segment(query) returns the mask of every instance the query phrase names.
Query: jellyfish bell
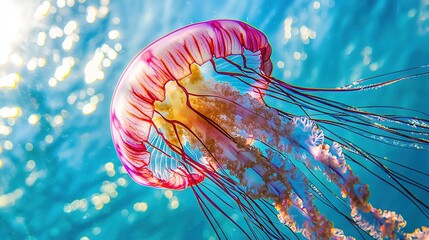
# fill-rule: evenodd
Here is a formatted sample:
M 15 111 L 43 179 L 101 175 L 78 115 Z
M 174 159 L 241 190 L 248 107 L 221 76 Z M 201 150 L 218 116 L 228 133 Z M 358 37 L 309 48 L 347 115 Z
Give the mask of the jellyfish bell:
M 402 79 L 396 79 L 364 86 L 359 84 L 341 89 L 313 89 L 294 86 L 272 77 L 271 47 L 264 33 L 242 22 L 233 20 L 215 20 L 194 24 L 177 30 L 154 42 L 145 48 L 133 59 L 124 72 L 114 92 L 111 108 L 111 134 L 119 157 L 130 176 L 140 185 L 179 190 L 191 187 L 202 196 L 196 195 L 203 210 L 205 205 L 201 201 L 207 201 L 228 218 L 227 214 L 199 187 L 206 179 L 212 182 L 236 202 L 249 221 L 270 238 L 287 238 L 260 208 L 264 200 L 272 203 L 282 224 L 310 239 L 348 238 L 320 209 L 318 199 L 336 211 L 363 233 L 376 238 L 393 237 L 413 237 L 429 234 L 426 228 L 418 229 L 413 233 L 404 233 L 405 220 L 397 213 L 373 207 L 369 200 L 369 189 L 352 170 L 343 151 L 346 150 L 372 159 L 378 165 L 378 160 L 372 154 L 364 152 L 340 136 L 334 138 L 325 136 L 322 126 L 342 126 L 359 135 L 368 136 L 372 133 L 361 129 L 369 121 L 375 122 L 376 129 L 394 135 L 383 138 L 398 141 L 409 147 L 417 145 L 427 149 L 427 135 L 415 137 L 413 133 L 427 133 L 427 120 L 420 118 L 415 125 L 417 129 L 405 134 L 406 129 L 390 128 L 380 124 L 377 119 L 385 117 L 393 124 L 402 125 L 409 120 L 369 113 L 334 101 L 324 99 L 308 93 L 319 91 L 353 91 L 383 87 Z M 341 198 L 346 210 L 342 210 L 325 200 L 326 196 L 313 182 L 308 169 L 320 171 L 339 189 L 340 194 L 331 193 L 333 198 Z M 286 109 L 276 108 L 267 103 L 267 99 L 294 104 L 306 111 L 316 112 L 326 117 L 312 119 L 308 116 L 295 116 Z M 425 215 L 429 207 L 408 193 L 414 204 L 422 208 Z M 391 176 L 403 180 L 381 166 Z
M 127 170 L 135 181 L 143 185 L 158 187 L 179 188 L 186 188 L 190 182 L 188 178 L 197 183 L 203 180 L 203 174 L 196 172 L 191 174 L 183 172 L 181 174 L 172 172 L 171 178 L 166 179 L 162 176 L 157 176 L 148 168 L 150 161 L 150 154 L 143 143 L 148 141 L 154 113 L 154 103 L 165 99 L 165 86 L 168 81 L 181 79 L 189 75 L 191 70 L 190 66 L 194 63 L 201 65 L 215 57 L 222 58 L 235 54 L 242 54 L 245 48 L 253 52 L 259 51 L 261 60 L 260 70 L 270 75 L 272 70 L 272 64 L 270 59 L 271 49 L 265 36 L 260 32 L 241 22 L 221 21 L 216 21 L 192 25 L 178 30 L 153 43 L 144 49 L 138 54 L 127 68 L 118 84 L 113 98 L 111 110 L 112 126 L 112 134 L 118 154 Z

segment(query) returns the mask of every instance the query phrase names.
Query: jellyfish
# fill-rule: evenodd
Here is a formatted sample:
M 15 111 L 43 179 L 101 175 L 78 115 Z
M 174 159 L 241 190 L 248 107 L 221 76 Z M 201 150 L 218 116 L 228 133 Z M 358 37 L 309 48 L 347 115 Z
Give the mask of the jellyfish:
M 201 208 L 215 230 L 218 238 L 227 238 L 211 214 L 210 205 L 223 214 L 251 239 L 263 236 L 270 239 L 289 238 L 279 225 L 285 228 L 297 237 L 301 235 L 309 239 L 353 239 L 324 214 L 323 209 L 329 208 L 337 212 L 356 229 L 362 237 L 411 239 L 429 237 L 429 228 L 422 226 L 409 233 L 402 231 L 407 221 L 398 213 L 373 206 L 369 200 L 370 188 L 352 169 L 349 162 L 365 167 L 366 162 L 370 162 L 379 168 L 385 176 L 379 177 L 403 194 L 429 219 L 429 205 L 404 186 L 406 182 L 427 193 L 429 188 L 426 183 L 415 180 L 387 167 L 378 155 L 365 150 L 334 130 L 339 129 L 357 135 L 376 144 L 384 144 L 421 151 L 429 151 L 427 113 L 409 110 L 403 111 L 414 114 L 412 118 L 376 112 L 378 108 L 390 110 L 379 106 L 359 108 L 319 96 L 320 92 L 356 92 L 373 91 L 397 82 L 427 74 L 424 69 L 411 75 L 377 82 L 377 78 L 364 79 L 340 88 L 310 88 L 295 86 L 272 76 L 271 47 L 266 37 L 262 32 L 243 22 L 234 20 L 212 20 L 183 27 L 153 42 L 138 53 L 124 71 L 116 87 L 111 104 L 111 134 L 116 151 L 124 167 L 135 182 L 144 186 L 176 190 L 191 188 Z M 226 202 L 226 197 L 242 212 L 252 231 L 239 226 L 216 201 Z M 224 196 L 214 195 L 213 186 L 223 192 Z M 416 174 L 428 177 L 427 173 L 414 170 Z M 299 111 L 286 109 L 290 105 L 297 107 Z M 330 199 L 334 198 L 341 206 L 334 205 Z

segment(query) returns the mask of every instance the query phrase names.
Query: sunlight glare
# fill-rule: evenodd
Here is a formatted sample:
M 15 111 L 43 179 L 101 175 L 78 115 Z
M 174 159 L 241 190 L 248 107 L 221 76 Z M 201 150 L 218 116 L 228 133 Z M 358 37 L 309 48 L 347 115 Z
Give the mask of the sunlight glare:
M 8 62 L 9 57 L 12 53 L 17 44 L 21 43 L 26 41 L 26 36 L 30 29 L 28 23 L 30 23 L 32 14 L 29 14 L 28 11 L 32 8 L 26 4 L 20 1 L 8 0 L 2 0 L 0 3 L 0 36 L 8 36 L 6 37 L 0 37 L 0 64 L 4 64 Z

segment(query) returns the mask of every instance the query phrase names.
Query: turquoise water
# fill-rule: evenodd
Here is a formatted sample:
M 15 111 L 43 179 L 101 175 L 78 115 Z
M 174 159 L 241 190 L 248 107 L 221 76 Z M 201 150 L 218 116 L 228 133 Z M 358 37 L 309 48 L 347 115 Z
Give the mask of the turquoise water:
M 315 87 L 333 87 L 347 85 L 355 80 L 429 63 L 429 3 L 425 1 L 323 1 L 176 1 L 84 1 L 4 1 L 0 5 L 14 13 L 2 26 L 20 30 L 6 33 L 12 41 L 0 42 L 11 50 L 0 49 L 0 144 L 0 239 L 122 239 L 209 239 L 215 236 L 190 190 L 174 192 L 143 187 L 133 182 L 122 168 L 110 138 L 109 119 L 110 100 L 117 81 L 128 62 L 146 45 L 173 30 L 191 23 L 212 19 L 229 18 L 245 21 L 266 33 L 273 49 L 274 76 L 294 84 Z M 407 107 L 429 112 L 429 81 L 424 77 L 379 90 L 351 95 L 329 95 L 336 100 L 359 106 L 383 104 Z M 356 166 L 356 172 L 370 187 L 373 206 L 400 212 L 408 222 L 408 232 L 429 222 L 402 194 L 387 188 L 366 170 Z M 396 151 L 394 159 L 425 172 L 429 172 L 429 157 L 427 153 L 410 150 Z M 220 222 L 231 239 L 243 238 L 233 225 L 224 220 Z M 420 200 L 429 202 L 429 192 L 416 191 Z M 377 149 L 383 155 L 393 154 L 393 149 Z M 371 145 L 364 142 L 356 142 L 361 146 L 372 150 Z M 330 219 L 341 226 L 344 219 Z M 417 174 L 410 177 L 426 179 Z

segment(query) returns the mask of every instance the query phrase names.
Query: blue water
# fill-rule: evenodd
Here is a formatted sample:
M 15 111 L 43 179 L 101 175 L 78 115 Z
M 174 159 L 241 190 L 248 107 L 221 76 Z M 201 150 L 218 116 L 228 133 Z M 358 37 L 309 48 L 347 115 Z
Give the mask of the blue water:
M 190 239 L 209 239 L 215 236 L 190 190 L 174 192 L 143 187 L 133 182 L 121 167 L 110 138 L 109 113 L 110 100 L 117 81 L 128 62 L 147 44 L 175 29 L 191 23 L 212 19 L 228 18 L 246 21 L 266 34 L 273 48 L 274 76 L 294 84 L 315 87 L 331 87 L 342 86 L 361 78 L 368 77 L 429 63 L 429 3 L 425 1 L 379 1 L 363 0 L 335 1 L 331 0 L 309 1 L 134 1 L 130 0 L 112 1 L 52 1 L 43 15 L 43 1 L 23 4 L 19 1 L 10 1 L 26 8 L 26 26 L 8 54 L 8 59 L 0 64 L 0 77 L 15 73 L 20 76 L 14 87 L 0 87 L 0 137 L 0 239 Z M 358 106 L 384 104 L 414 108 L 428 113 L 429 79 L 419 78 L 391 88 L 354 95 L 331 95 L 334 99 Z M 389 190 L 365 170 L 357 168 L 356 172 L 370 187 L 373 206 L 400 212 L 408 222 L 407 232 L 428 224 L 428 220 L 399 193 Z M 395 153 L 395 159 L 429 173 L 429 154 L 406 150 Z M 243 238 L 233 226 L 226 221 L 222 223 L 231 239 Z M 418 198 L 429 203 L 429 193 L 419 192 Z M 338 224 L 345 219 L 330 219 Z M 376 149 L 383 154 L 390 154 L 382 149 Z M 363 141 L 360 146 L 370 148 Z

